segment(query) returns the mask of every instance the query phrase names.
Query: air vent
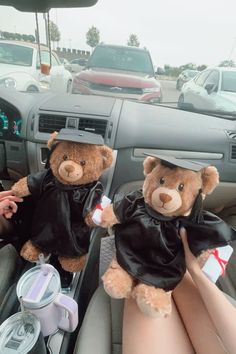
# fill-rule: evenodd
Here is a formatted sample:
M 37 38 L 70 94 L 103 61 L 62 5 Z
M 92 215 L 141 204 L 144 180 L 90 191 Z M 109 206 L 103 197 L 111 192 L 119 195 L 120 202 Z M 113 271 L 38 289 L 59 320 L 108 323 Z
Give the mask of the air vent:
M 93 133 L 99 134 L 103 136 L 103 139 L 105 136 L 107 124 L 107 122 L 106 120 L 94 119 L 80 118 L 79 121 L 79 129 Z
M 231 145 L 231 158 L 232 160 L 236 160 L 236 145 Z
M 55 131 L 59 131 L 61 129 L 66 127 L 67 117 L 63 116 L 55 115 L 49 115 L 43 114 L 39 116 L 39 132 L 46 133 L 51 133 Z M 107 121 L 105 120 L 89 118 L 79 118 L 79 124 L 78 129 L 89 132 L 102 135 L 103 139 L 105 137 L 107 125 Z
M 65 128 L 66 121 L 66 117 L 65 116 L 53 115 L 40 115 L 39 118 L 39 132 L 46 133 L 51 133 L 55 131 L 59 131 L 60 129 Z
M 236 139 L 236 131 L 226 131 L 227 136 L 231 139 Z

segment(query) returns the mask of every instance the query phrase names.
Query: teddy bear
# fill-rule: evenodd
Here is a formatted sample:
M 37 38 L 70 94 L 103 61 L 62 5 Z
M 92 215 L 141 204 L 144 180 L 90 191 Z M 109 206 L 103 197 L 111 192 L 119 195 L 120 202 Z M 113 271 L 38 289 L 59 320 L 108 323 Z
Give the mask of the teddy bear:
M 236 232 L 228 225 L 215 215 L 202 209 L 202 200 L 213 191 L 219 182 L 219 175 L 217 170 L 214 166 L 210 166 L 197 162 L 178 159 L 171 156 L 152 155 L 146 157 L 143 163 L 145 177 L 142 190 L 137 190 L 115 200 L 113 204 L 103 210 L 101 218 L 101 226 L 106 227 L 114 226 L 116 256 L 102 277 L 103 284 L 106 292 L 113 298 L 126 298 L 133 297 L 141 311 L 147 316 L 156 317 L 167 317 L 171 312 L 171 292 L 181 280 L 186 271 L 184 252 L 179 232 L 182 226 L 186 229 L 190 248 L 194 255 L 206 260 L 209 255 L 209 249 L 225 245 L 230 241 L 236 238 Z
M 50 254 L 56 255 L 63 269 L 70 272 L 77 272 L 84 266 L 89 245 L 91 226 L 93 226 L 92 217 L 93 210 L 100 201 L 103 194 L 103 186 L 98 180 L 104 170 L 112 164 L 112 149 L 104 145 L 102 136 L 84 131 L 69 129 L 61 129 L 59 133 L 55 132 L 51 134 L 47 144 L 50 152 L 45 170 L 28 176 L 21 179 L 12 186 L 12 190 L 15 195 L 21 197 L 32 196 L 36 204 L 33 216 L 30 238 L 22 247 L 20 253 L 23 258 L 32 262 L 37 261 L 40 254 L 43 253 L 45 257 Z

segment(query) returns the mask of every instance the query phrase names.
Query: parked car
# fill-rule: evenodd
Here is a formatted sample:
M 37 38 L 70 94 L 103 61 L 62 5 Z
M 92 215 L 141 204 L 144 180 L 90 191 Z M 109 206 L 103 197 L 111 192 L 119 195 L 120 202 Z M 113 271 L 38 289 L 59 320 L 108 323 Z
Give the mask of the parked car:
M 59 59 L 55 53 L 51 53 L 51 67 L 50 72 L 45 73 L 40 65 L 38 45 L 27 42 L 0 40 L 0 86 L 9 88 L 13 88 L 19 91 L 44 91 L 50 89 L 59 92 L 67 92 L 70 90 L 72 79 L 71 73 L 60 63 Z M 41 45 L 41 64 L 45 64 L 50 65 L 50 53 L 47 47 Z
M 66 64 L 66 69 L 70 71 L 71 72 L 79 72 L 85 67 L 87 63 L 87 59 L 83 58 L 77 58 L 79 59 L 74 59 Z
M 179 108 L 184 108 L 188 106 L 198 110 L 202 110 L 227 111 L 229 112 L 236 111 L 236 68 L 217 67 L 213 68 L 210 68 L 203 71 L 192 80 L 185 84 L 182 89 L 181 93 L 179 97 L 178 104 Z
M 155 75 L 152 60 L 148 50 L 134 47 L 99 44 L 94 50 L 84 70 L 74 77 L 72 88 L 72 93 L 94 94 L 99 95 L 122 97 L 143 101 L 156 102 L 160 102 L 162 99 L 162 93 L 161 86 Z
M 177 79 L 176 84 L 176 88 L 177 90 L 181 90 L 181 89 L 184 84 L 185 83 L 194 78 L 194 77 L 200 72 L 196 70 L 192 70 L 188 69 L 189 70 L 185 70 L 182 72 L 181 73 Z
M 69 64 L 69 62 L 66 58 L 60 57 L 59 56 L 60 63 L 64 65 L 64 66 Z

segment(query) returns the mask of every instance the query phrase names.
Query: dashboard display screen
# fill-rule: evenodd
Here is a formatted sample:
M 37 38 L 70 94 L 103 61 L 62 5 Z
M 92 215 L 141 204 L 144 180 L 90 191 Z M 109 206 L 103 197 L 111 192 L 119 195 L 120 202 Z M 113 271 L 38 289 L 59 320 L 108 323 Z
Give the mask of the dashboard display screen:
M 4 101 L 0 100 L 0 139 L 3 140 L 21 140 L 20 136 L 22 120 L 19 112 L 13 107 L 5 103 Z

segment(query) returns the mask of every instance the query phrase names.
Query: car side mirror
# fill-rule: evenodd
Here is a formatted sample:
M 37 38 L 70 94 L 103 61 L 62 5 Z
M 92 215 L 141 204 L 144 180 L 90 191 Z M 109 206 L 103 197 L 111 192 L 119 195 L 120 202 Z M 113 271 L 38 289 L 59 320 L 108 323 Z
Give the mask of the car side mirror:
M 50 75 L 50 65 L 43 63 L 41 63 L 40 70 L 42 74 L 46 75 Z
M 206 84 L 204 88 L 205 88 L 208 94 L 211 94 L 214 90 L 215 92 L 216 86 L 215 84 Z

